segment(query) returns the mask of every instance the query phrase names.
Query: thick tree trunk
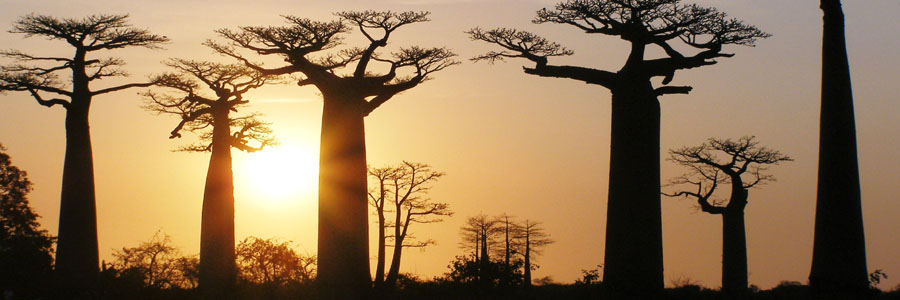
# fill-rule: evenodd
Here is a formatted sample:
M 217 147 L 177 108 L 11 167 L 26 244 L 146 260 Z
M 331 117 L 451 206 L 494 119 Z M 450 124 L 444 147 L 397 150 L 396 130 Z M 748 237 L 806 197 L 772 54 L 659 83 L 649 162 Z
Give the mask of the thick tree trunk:
M 818 184 L 814 242 L 812 265 L 809 280 L 814 293 L 825 294 L 863 292 L 867 287 L 868 281 L 858 165 L 855 122 L 849 66 L 846 48 L 843 11 L 839 0 L 822 0 L 821 7 L 824 13 L 824 25 L 822 65 L 822 87 Z
M 722 292 L 727 296 L 736 296 L 744 294 L 747 290 L 748 286 L 748 275 L 745 226 L 743 209 L 736 209 L 732 211 L 729 210 L 722 214 L 723 222 L 722 276 Z
M 74 99 L 67 111 L 65 123 L 66 131 L 66 148 L 63 171 L 59 224 L 59 233 L 56 253 L 55 270 L 59 283 L 60 292 L 64 297 L 81 298 L 91 298 L 95 288 L 99 265 L 96 209 L 93 164 L 89 122 L 90 96 Z
M 385 259 L 386 253 L 385 249 L 386 245 L 385 239 L 386 239 L 384 231 L 385 229 L 385 219 L 383 211 L 379 211 L 378 214 L 379 229 L 378 232 L 378 247 L 377 262 L 375 274 L 374 287 L 377 288 L 382 288 L 384 284 L 384 279 Z
M 230 127 L 227 110 L 214 112 L 213 145 L 209 163 L 202 207 L 201 234 L 200 243 L 199 287 L 202 299 L 234 299 L 234 286 L 236 282 L 235 248 L 234 231 L 234 211 L 233 180 L 230 135 Z
M 607 223 L 604 282 L 616 290 L 629 295 L 660 293 L 664 287 L 660 194 L 660 107 L 648 81 L 622 79 L 623 85 L 613 90 L 608 210 Z
M 324 100 L 320 152 L 318 252 L 318 282 L 324 299 L 364 299 L 368 294 L 371 284 L 368 247 L 367 181 L 364 118 L 361 108 L 362 99 L 347 99 L 327 93 L 323 91 Z

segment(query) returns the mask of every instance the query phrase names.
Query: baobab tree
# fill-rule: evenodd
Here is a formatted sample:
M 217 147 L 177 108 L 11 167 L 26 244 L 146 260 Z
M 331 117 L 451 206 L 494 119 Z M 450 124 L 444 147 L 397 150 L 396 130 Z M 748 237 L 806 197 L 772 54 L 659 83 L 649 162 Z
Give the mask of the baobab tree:
M 858 163 L 854 108 L 844 26 L 844 14 L 839 0 L 822 0 L 819 5 L 824 14 L 824 27 L 822 51 L 822 82 L 817 200 L 812 264 L 809 280 L 813 292 L 822 295 L 837 292 L 857 293 L 866 290 L 868 282 Z
M 367 173 L 376 180 L 377 187 L 370 190 L 368 194 L 369 198 L 369 203 L 375 210 L 378 225 L 377 250 L 376 258 L 377 256 L 374 284 L 374 288 L 380 288 L 384 285 L 386 246 L 387 239 L 386 234 L 387 219 L 386 214 L 386 204 L 393 191 L 389 185 L 392 179 L 396 177 L 399 170 L 391 166 L 378 168 L 368 168 Z
M 570 25 L 586 33 L 617 37 L 630 44 L 631 49 L 627 59 L 618 71 L 608 71 L 586 67 L 549 64 L 550 57 L 573 55 L 573 51 L 532 33 L 506 28 L 487 30 L 477 28 L 467 31 L 471 38 L 497 45 L 502 49 L 474 57 L 474 61 L 496 62 L 509 58 L 524 58 L 534 63 L 534 67 L 524 67 L 524 73 L 544 77 L 567 78 L 601 86 L 612 92 L 611 138 L 608 206 L 604 282 L 623 291 L 659 293 L 663 287 L 662 232 L 661 228 L 659 143 L 660 137 L 660 96 L 689 93 L 693 87 L 670 85 L 676 72 L 715 64 L 717 59 L 734 56 L 722 51 L 725 45 L 753 46 L 757 39 L 770 36 L 755 27 L 728 17 L 717 9 L 685 4 L 680 0 L 568 0 L 548 9 L 538 11 L 534 23 L 550 23 Z M 657 47 L 666 55 L 648 60 L 645 53 L 652 47 Z M 663 77 L 661 86 L 654 86 L 650 79 Z
M 129 75 L 121 67 L 125 64 L 124 60 L 115 57 L 93 58 L 93 54 L 130 47 L 159 48 L 160 44 L 167 42 L 167 38 L 133 26 L 128 23 L 128 15 L 94 15 L 79 19 L 61 19 L 44 15 L 27 15 L 14 22 L 12 33 L 22 34 L 26 37 L 38 37 L 65 42 L 73 51 L 70 57 L 35 55 L 16 50 L 0 50 L 0 55 L 17 62 L 0 67 L 0 91 L 26 91 L 41 105 L 48 107 L 61 107 L 66 110 L 66 147 L 62 180 L 58 240 L 55 264 L 55 271 L 64 294 L 77 297 L 91 293 L 99 270 L 96 211 L 92 150 L 89 125 L 89 110 L 94 97 L 130 88 L 151 86 L 152 82 L 130 83 L 97 89 L 90 86 L 105 78 L 122 77 Z M 66 82 L 59 77 L 69 77 L 72 82 Z
M 411 224 L 418 223 L 434 223 L 443 221 L 442 217 L 454 215 L 447 203 L 435 202 L 426 197 L 432 183 L 446 174 L 434 170 L 427 164 L 404 161 L 400 166 L 369 170 L 369 173 L 377 180 L 378 188 L 369 193 L 370 202 L 376 210 L 379 220 L 379 245 L 375 281 L 376 287 L 383 287 L 389 290 L 395 288 L 398 279 L 403 248 L 423 248 L 436 243 L 433 239 L 417 240 L 409 230 Z M 384 269 L 386 252 L 384 248 L 388 239 L 393 240 L 391 265 L 383 282 L 378 278 L 383 278 Z M 389 222 L 385 222 L 385 201 L 391 205 L 394 218 Z M 392 235 L 384 233 L 388 228 L 393 229 Z
M 514 217 L 504 213 L 496 218 L 497 221 L 502 230 L 504 242 L 504 247 L 502 252 L 504 259 L 504 265 L 508 268 L 511 266 L 510 261 L 511 257 L 516 253 L 519 245 L 516 239 L 522 229 L 519 223 L 514 220 Z
M 556 242 L 551 239 L 539 222 L 526 219 L 520 223 L 517 237 L 522 248 L 521 254 L 524 260 L 524 268 L 523 285 L 527 287 L 532 285 L 532 263 L 534 260 L 534 256 L 542 254 L 543 247 Z
M 670 160 L 691 170 L 690 172 L 671 180 L 669 185 L 678 186 L 688 186 L 691 190 L 682 190 L 664 194 L 671 197 L 682 196 L 696 198 L 702 212 L 721 216 L 723 220 L 722 277 L 722 292 L 726 295 L 738 295 L 746 293 L 748 286 L 747 256 L 744 211 L 748 201 L 748 189 L 775 180 L 773 176 L 765 173 L 767 165 L 775 165 L 792 159 L 778 151 L 759 146 L 753 135 L 736 140 L 711 138 L 707 142 L 695 147 L 685 147 L 670 151 Z M 720 184 L 730 185 L 730 195 L 727 201 L 710 201 Z
M 498 235 L 503 232 L 496 218 L 489 217 L 483 214 L 472 217 L 469 217 L 463 226 L 460 231 L 462 239 L 460 247 L 464 249 L 472 247 L 474 253 L 475 261 L 478 266 L 478 278 L 479 284 L 483 287 L 487 287 L 489 278 L 486 275 L 491 264 L 490 259 L 490 250 L 495 247 L 499 246 Z
M 182 151 L 211 152 L 206 179 L 202 206 L 200 246 L 199 287 L 203 299 L 224 299 L 234 294 L 233 289 L 236 279 L 234 227 L 234 194 L 231 152 L 233 148 L 253 153 L 275 142 L 266 123 L 259 120 L 252 114 L 244 116 L 231 116 L 250 101 L 243 97 L 246 92 L 277 80 L 278 76 L 266 75 L 241 64 L 225 64 L 178 59 L 171 59 L 165 64 L 176 71 L 155 77 L 158 85 L 174 92 L 170 94 L 150 91 L 143 94 L 148 100 L 147 109 L 159 113 L 180 116 L 180 121 L 171 132 L 169 138 L 180 138 L 183 130 L 198 133 L 202 142 L 183 147 Z
M 222 29 L 217 31 L 228 43 L 207 42 L 218 52 L 230 56 L 267 75 L 300 74 L 299 86 L 314 85 L 321 93 L 324 100 L 320 149 L 318 263 L 318 283 L 325 296 L 343 298 L 363 298 L 370 285 L 368 250 L 368 231 L 365 141 L 364 118 L 397 94 L 415 87 L 430 78 L 432 74 L 458 63 L 452 58 L 456 55 L 446 48 L 422 48 L 416 46 L 401 48 L 387 55 L 379 55 L 378 50 L 388 45 L 388 40 L 396 30 L 407 25 L 428 21 L 429 12 L 385 12 L 363 11 L 337 13 L 339 20 L 323 22 L 291 16 L 284 16 L 289 25 L 263 27 L 245 26 L 236 30 Z M 363 47 L 332 50 L 342 44 L 342 36 L 354 28 L 358 29 L 369 43 Z M 288 64 L 272 68 L 253 62 L 242 54 L 241 49 L 260 55 L 279 56 Z M 378 73 L 376 65 L 380 65 L 386 73 Z

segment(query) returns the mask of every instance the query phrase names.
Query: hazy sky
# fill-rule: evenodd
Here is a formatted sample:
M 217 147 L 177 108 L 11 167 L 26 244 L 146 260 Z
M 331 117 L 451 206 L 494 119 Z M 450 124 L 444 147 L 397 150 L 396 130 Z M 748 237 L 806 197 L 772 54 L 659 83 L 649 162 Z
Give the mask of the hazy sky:
M 428 163 L 449 174 L 434 185 L 430 198 L 450 204 L 456 215 L 442 223 L 412 227 L 418 236 L 434 238 L 438 243 L 422 252 L 411 250 L 404 256 L 403 270 L 428 278 L 444 273 L 449 260 L 460 254 L 458 230 L 468 216 L 509 214 L 542 222 L 556 243 L 547 247 L 535 275 L 569 283 L 603 262 L 609 147 L 610 104 L 607 89 L 564 79 L 539 78 L 522 73 L 523 60 L 492 65 L 468 62 L 468 58 L 494 48 L 471 40 L 462 32 L 473 27 L 513 27 L 533 31 L 575 50 L 576 54 L 550 62 L 618 70 L 627 52 L 625 44 L 616 39 L 584 34 L 568 26 L 530 23 L 536 10 L 555 4 L 550 0 L 220 1 L 87 1 L 0 0 L 0 46 L 43 55 L 71 56 L 65 44 L 7 33 L 17 18 L 32 13 L 75 18 L 98 13 L 130 13 L 132 24 L 172 38 L 165 50 L 129 49 L 112 54 L 124 58 L 134 81 L 166 70 L 159 62 L 171 57 L 228 62 L 200 44 L 206 39 L 217 39 L 212 30 L 247 25 L 282 25 L 282 14 L 331 21 L 336 10 L 431 10 L 431 22 L 403 27 L 392 35 L 390 50 L 400 46 L 447 46 L 459 54 L 464 63 L 433 75 L 434 79 L 389 101 L 366 119 L 369 165 L 380 166 L 408 160 Z M 821 17 L 817 1 L 752 0 L 694 1 L 715 7 L 773 34 L 754 48 L 732 47 L 725 49 L 737 55 L 712 66 L 677 73 L 673 85 L 693 85 L 692 94 L 662 97 L 662 150 L 698 144 L 710 137 L 733 138 L 755 134 L 761 143 L 793 157 L 795 161 L 769 169 L 779 180 L 751 190 L 746 213 L 750 282 L 766 289 L 785 279 L 806 282 L 811 260 L 816 183 L 819 102 Z M 137 89 L 95 98 L 91 114 L 101 258 L 110 260 L 113 250 L 149 239 L 158 229 L 168 234 L 187 253 L 199 252 L 200 208 L 208 155 L 171 152 L 177 146 L 195 141 L 191 134 L 177 141 L 166 138 L 178 119 L 145 112 Z M 869 271 L 881 269 L 890 276 L 880 287 L 891 288 L 900 281 L 900 222 L 896 217 L 900 211 L 900 122 L 898 104 L 900 97 L 900 21 L 900 2 L 893 0 L 844 0 L 855 99 Z M 246 110 L 263 112 L 281 141 L 281 148 L 248 155 L 235 152 L 236 236 L 274 237 L 293 241 L 302 252 L 316 252 L 316 171 L 322 102 L 315 88 L 290 85 L 264 87 L 249 96 L 252 102 Z M 0 143 L 7 147 L 15 165 L 27 171 L 36 188 L 29 197 L 45 228 L 56 234 L 64 143 L 64 109 L 39 106 L 24 93 L 0 94 Z M 696 212 L 693 200 L 662 198 L 666 282 L 687 276 L 713 288 L 720 284 L 721 217 Z M 662 181 L 685 171 L 663 160 Z M 361 36 L 354 32 L 346 41 L 358 47 Z

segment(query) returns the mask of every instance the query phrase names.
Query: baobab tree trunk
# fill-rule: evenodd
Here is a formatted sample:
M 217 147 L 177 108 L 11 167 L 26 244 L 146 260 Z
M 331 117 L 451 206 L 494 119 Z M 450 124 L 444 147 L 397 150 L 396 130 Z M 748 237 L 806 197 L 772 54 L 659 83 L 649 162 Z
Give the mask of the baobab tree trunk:
M 96 209 L 92 152 L 89 123 L 90 96 L 73 98 L 72 104 L 67 109 L 65 124 L 66 130 L 66 149 L 63 170 L 60 207 L 59 232 L 56 255 L 55 268 L 61 295 L 76 298 L 90 298 L 94 292 L 99 265 Z
M 368 251 L 367 181 L 364 118 L 362 107 L 363 100 L 337 96 L 323 91 L 324 102 L 321 133 L 320 158 L 318 250 L 318 283 L 325 299 L 361 299 L 365 297 L 371 284 Z
M 399 277 L 399 269 L 401 261 L 402 255 L 402 239 L 397 238 L 394 246 L 391 265 L 386 279 L 386 286 L 390 289 L 395 289 L 397 281 Z
M 736 296 L 744 294 L 747 290 L 748 286 L 747 254 L 744 215 L 743 208 L 739 209 L 727 210 L 722 214 L 723 222 L 722 281 L 722 292 L 727 296 Z
M 385 217 L 383 211 L 378 211 L 378 220 L 379 224 L 378 237 L 378 247 L 377 262 L 375 274 L 374 287 L 377 288 L 382 288 L 384 283 L 384 278 L 385 258 L 386 254 L 385 247 L 386 249 L 385 234 L 384 232 L 385 228 Z
M 604 282 L 619 291 L 631 295 L 660 293 L 664 287 L 660 195 L 660 107 L 649 81 L 622 79 L 622 85 L 612 91 L 612 113 L 608 211 L 607 223 Z
M 822 82 L 818 184 L 813 257 L 809 281 L 814 293 L 823 294 L 863 292 L 867 287 L 868 283 L 858 165 L 854 110 L 844 28 L 844 17 L 839 0 L 821 0 L 821 8 L 824 13 L 824 25 L 822 63 Z
M 235 248 L 234 233 L 234 210 L 233 181 L 229 118 L 227 108 L 213 112 L 214 122 L 212 148 L 207 174 L 202 207 L 200 249 L 199 286 L 202 299 L 234 299 L 234 286 L 236 282 Z
M 525 253 L 524 256 L 524 264 L 523 285 L 529 288 L 532 284 L 531 264 L 530 255 L 530 237 L 528 233 L 526 233 Z
M 489 278 L 488 274 L 489 272 L 490 262 L 487 245 L 487 234 L 486 230 L 482 229 L 480 238 L 481 240 L 480 250 L 479 271 L 479 283 L 481 288 L 484 289 L 488 288 L 490 278 Z

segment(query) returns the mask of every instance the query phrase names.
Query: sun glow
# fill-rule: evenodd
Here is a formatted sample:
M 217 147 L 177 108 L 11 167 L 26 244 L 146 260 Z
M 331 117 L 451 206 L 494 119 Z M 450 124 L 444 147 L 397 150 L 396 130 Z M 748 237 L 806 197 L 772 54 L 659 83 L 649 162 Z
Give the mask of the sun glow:
M 262 201 L 268 203 L 277 203 L 297 199 L 314 193 L 317 185 L 318 175 L 318 156 L 307 148 L 292 146 L 281 146 L 279 147 L 266 149 L 258 152 L 247 154 L 243 162 L 245 172 L 244 176 L 247 180 L 255 194 Z

